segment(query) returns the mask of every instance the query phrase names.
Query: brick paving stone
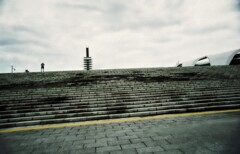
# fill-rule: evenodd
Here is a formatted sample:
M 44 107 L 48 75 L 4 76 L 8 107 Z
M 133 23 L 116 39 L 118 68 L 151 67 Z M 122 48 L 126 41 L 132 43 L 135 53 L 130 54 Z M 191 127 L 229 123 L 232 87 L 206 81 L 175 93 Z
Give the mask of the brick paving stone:
M 67 151 L 67 153 L 74 154 L 91 154 L 96 152 L 95 148 L 90 148 L 86 149 L 79 149 L 77 150 L 75 149 Z
M 170 144 L 165 140 L 159 140 L 155 141 L 144 141 L 144 144 L 149 147 L 154 146 L 166 145 Z
M 84 148 L 84 144 L 74 144 L 72 149 L 83 149 Z
M 109 140 L 108 145 L 119 145 L 130 144 L 131 143 L 130 140 L 118 140 L 114 141 L 110 141 Z
M 39 147 L 33 150 L 33 152 L 34 154 L 37 153 L 57 153 L 61 148 L 57 146 L 53 146 L 49 148 L 48 149 Z
M 216 143 L 204 142 L 203 146 L 212 151 L 217 152 L 223 151 L 225 149 L 225 145 L 228 144 L 230 143 L 224 143 L 216 142 L 218 143 L 214 142 Z
M 84 140 L 82 141 L 83 140 L 79 141 L 73 141 L 73 145 L 77 146 L 75 145 L 82 146 L 87 143 L 83 143 Z
M 112 151 L 116 151 L 121 150 L 121 147 L 118 145 L 114 146 L 112 146 L 102 147 L 97 148 L 97 150 L 95 151 L 100 152 Z
M 6 149 L 8 150 L 1 149 L 1 151 L 0 152 L 4 154 L 6 153 L 6 154 L 10 153 L 8 154 L 16 153 L 16 154 L 21 152 L 21 153 L 25 152 L 26 153 L 31 153 L 35 150 L 31 148 L 25 149 L 26 148 L 22 149 L 14 148 L 16 149 Z
M 108 151 L 104 152 L 99 152 L 96 154 L 110 154 L 110 152 Z
M 118 133 L 120 132 L 115 133 L 117 132 L 110 134 L 108 132 L 107 137 L 119 137 L 126 136 L 125 132 L 122 132 Z
M 161 151 L 160 153 L 162 154 L 183 154 L 185 153 L 180 150 L 177 149 L 175 150 Z M 158 153 L 160 152 L 154 152 L 154 154 L 160 154 Z
M 126 149 L 137 148 L 141 148 L 146 147 L 144 143 L 137 143 L 133 144 L 121 145 L 122 149 Z
M 84 134 L 79 134 L 75 136 L 77 137 L 76 138 L 85 140 L 86 139 L 92 139 L 90 138 L 86 138 L 86 135 Z
M 9 154 L 7 153 L 12 154 L 31 154 L 33 152 L 30 151 L 25 150 L 21 151 L 13 152 L 8 151 L 10 152 L 6 152 L 6 154 Z M 3 154 L 5 154 L 5 153 L 1 151 Z
M 95 139 L 91 139 L 87 140 L 77 140 L 73 142 L 75 143 L 80 143 L 91 144 L 95 144 Z
M 51 138 L 46 138 L 48 137 L 41 138 L 41 137 L 33 141 L 34 142 L 39 144 L 42 143 L 53 143 L 62 142 L 65 140 L 57 140 L 54 138 L 55 139 Z
M 126 149 L 125 150 L 113 151 L 109 153 L 111 154 L 137 154 L 137 153 L 136 149 Z
M 98 143 L 90 144 L 85 144 L 84 147 L 86 148 L 99 147 L 106 147 L 108 144 L 105 142 L 96 142 Z
M 152 134 L 146 132 L 148 131 L 139 131 L 137 132 L 127 132 L 126 135 L 129 136 L 137 136 L 142 138 L 146 137 L 150 137 Z
M 146 138 L 138 138 L 130 139 L 131 143 L 135 143 L 144 142 L 144 143 L 148 141 L 152 141 L 153 140 L 149 137 L 144 137 Z
M 138 136 L 134 135 L 130 135 L 132 136 L 122 136 L 118 137 L 119 140 L 123 140 L 128 139 L 138 138 Z
M 104 134 L 99 134 L 95 135 L 91 135 L 83 136 L 87 139 L 94 139 L 105 138 L 107 136 Z
M 180 149 L 188 147 L 191 147 L 196 144 L 201 145 L 200 141 L 199 143 L 198 143 L 194 141 L 191 142 L 178 144 L 163 144 L 161 145 L 166 151 L 176 149 Z
M 61 151 L 64 150 L 69 150 L 76 147 L 74 146 L 76 145 L 70 145 L 62 143 L 63 144 L 57 144 L 53 146 L 59 146 Z M 79 148 L 79 144 L 77 147 Z
M 160 136 L 162 135 L 158 136 L 160 135 L 152 137 L 153 140 L 161 140 L 168 139 L 172 139 L 174 137 L 171 135 L 164 135 Z
M 116 141 L 119 140 L 115 137 L 110 137 L 112 138 L 106 138 L 96 139 L 96 142 L 103 142 L 107 143 L 108 142 Z
M 154 146 L 156 147 L 148 147 L 142 148 L 138 148 L 137 151 L 139 154 L 144 153 L 157 152 L 161 152 L 165 150 L 163 148 L 159 146 Z
M 168 138 L 166 139 L 169 143 L 173 144 L 177 144 L 187 142 L 193 139 L 190 137 L 181 137 L 179 138 Z
M 100 125 L 97 127 L 102 127 L 104 131 L 98 134 L 96 125 L 92 128 L 91 126 L 85 127 L 82 126 L 72 127 L 66 130 L 62 129 L 60 131 L 48 129 L 44 130 L 4 133 L 0 133 L 0 149 L 4 151 L 4 145 L 9 153 L 59 153 L 57 154 L 66 153 L 134 153 L 138 152 L 149 153 L 154 153 L 179 154 L 183 153 L 187 154 L 198 153 L 228 153 L 232 154 L 239 153 L 239 149 L 235 149 L 239 146 L 239 132 L 238 128 L 239 120 L 239 113 L 227 113 L 229 114 L 213 115 L 204 115 L 209 118 L 204 118 L 204 120 L 198 120 L 194 121 L 195 116 L 191 116 L 192 121 L 185 123 L 178 123 L 176 126 L 176 121 L 167 121 L 167 125 L 172 122 L 172 127 L 165 127 L 165 123 L 162 119 L 154 120 L 156 125 L 157 125 L 159 121 L 159 126 L 150 125 L 152 128 L 145 127 L 148 129 L 143 128 L 132 132 L 132 134 L 127 135 L 129 129 L 133 126 L 138 124 L 138 120 L 131 125 L 120 125 L 126 127 L 128 130 L 119 129 L 119 133 L 116 129 L 115 133 L 123 134 L 125 136 L 111 136 L 107 137 L 108 130 Z M 69 136 L 68 132 L 70 131 L 79 131 L 79 133 L 73 133 Z M 111 130 L 113 125 L 109 124 L 110 132 L 113 134 Z M 95 136 L 102 137 L 101 133 L 106 136 L 103 138 L 93 137 Z M 158 151 L 154 152 L 154 150 L 160 150 L 160 146 L 164 151 Z M 141 124 L 147 125 L 151 120 Z M 90 128 L 92 129 L 89 132 L 85 130 Z M 81 131 L 88 132 L 87 134 L 81 133 Z M 183 119 L 186 117 L 179 117 L 179 119 Z M 198 115 L 197 119 L 202 119 Z M 93 135 L 88 133 L 93 131 Z M 188 138 L 192 136 L 192 141 Z M 68 134 L 65 136 L 62 134 Z

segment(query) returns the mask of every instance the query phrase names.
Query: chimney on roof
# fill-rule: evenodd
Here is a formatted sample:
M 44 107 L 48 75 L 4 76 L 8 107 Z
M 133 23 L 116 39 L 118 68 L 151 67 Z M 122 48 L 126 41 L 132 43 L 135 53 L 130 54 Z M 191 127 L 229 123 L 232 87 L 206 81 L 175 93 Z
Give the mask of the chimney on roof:
M 86 57 L 89 57 L 89 48 L 87 46 L 86 51 Z
M 93 58 L 89 57 L 89 49 L 87 46 L 86 51 L 86 57 L 84 57 L 84 69 L 87 70 L 91 70 L 92 68 L 92 59 Z

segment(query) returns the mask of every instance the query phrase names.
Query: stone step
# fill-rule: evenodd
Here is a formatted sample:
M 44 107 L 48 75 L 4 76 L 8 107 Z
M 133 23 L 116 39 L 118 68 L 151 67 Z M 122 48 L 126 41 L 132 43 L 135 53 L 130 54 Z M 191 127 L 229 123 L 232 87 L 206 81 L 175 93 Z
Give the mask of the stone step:
M 30 94 L 26 94 L 22 93 L 20 98 L 23 99 L 27 96 L 25 95 L 29 95 L 34 94 L 33 92 Z M 109 91 L 111 92 L 106 93 L 102 93 L 103 95 L 110 94 L 115 91 L 113 90 L 113 88 L 112 90 Z M 198 90 L 196 89 L 200 90 L 199 88 L 193 87 L 195 88 L 187 89 L 185 90 Z M 224 86 L 226 87 L 221 87 L 221 89 L 223 89 L 226 88 L 224 89 L 230 88 L 234 89 L 234 87 L 228 87 Z M 159 88 L 154 91 L 153 89 L 154 92 L 161 90 L 165 90 L 163 89 Z M 123 91 L 125 90 L 116 87 L 115 89 Z M 211 87 L 211 90 L 216 90 L 220 88 L 215 88 Z M 205 90 L 209 88 L 205 86 L 205 87 L 202 88 L 204 89 L 200 89 L 203 90 Z M 78 94 L 76 95 L 83 94 L 84 97 L 84 93 L 82 92 L 79 93 L 75 93 Z M 43 91 L 43 94 L 46 94 L 46 92 L 51 93 L 48 91 Z M 9 98 L 11 96 L 8 92 L 8 96 L 5 98 Z M 176 91 L 176 87 L 175 86 L 173 90 L 172 88 L 172 91 Z M 65 93 L 71 95 L 71 93 L 66 93 L 69 91 L 64 91 L 64 92 Z M 146 89 L 143 89 L 139 92 L 143 91 L 144 93 Z M 35 95 L 38 97 L 42 97 L 42 95 Z M 138 90 L 136 89 L 133 90 L 137 93 Z M 57 91 L 57 93 L 59 93 L 63 92 L 63 91 Z M 86 94 L 91 95 L 91 93 L 87 92 Z M 98 92 L 92 92 L 92 94 L 95 94 Z M 150 91 L 151 89 L 148 88 L 150 87 L 146 88 Z M 3 99 L 5 95 L 2 97 L 1 98 Z M 186 88 L 182 89 L 181 87 L 181 90 L 183 90 Z M 16 96 L 12 96 L 15 98 L 16 98 Z M 94 91 L 94 89 L 90 90 L 93 91 Z M 237 88 L 239 89 L 239 85 Z M 105 91 L 107 90 L 105 89 L 104 89 Z M 127 89 L 126 92 L 128 91 Z M 101 89 L 103 89 L 102 87 Z
M 0 74 L 0 128 L 60 123 L 118 118 L 138 117 L 174 113 L 227 109 L 232 109 L 240 108 L 240 66 L 220 66 L 218 67 L 160 68 L 132 69 L 111 70 L 81 71 L 59 72 L 31 73 L 27 74 L 23 73 L 4 74 Z
M 125 99 L 124 97 L 128 96 L 129 97 L 133 99 L 133 98 L 148 97 L 155 96 L 168 97 L 172 97 L 172 98 L 180 96 L 193 95 L 203 95 L 207 93 L 209 95 L 214 95 L 220 93 L 228 93 L 235 92 L 235 93 L 240 91 L 240 89 L 229 89 L 231 90 L 226 90 L 210 91 L 206 91 L 204 92 L 200 91 L 190 92 L 192 91 L 186 92 L 178 92 L 172 93 L 168 92 L 168 93 L 165 92 L 164 94 L 161 92 L 150 93 L 148 92 L 137 94 L 135 92 L 131 93 L 127 93 L 121 96 L 113 96 L 112 94 L 108 96 L 103 97 L 99 97 L 93 98 L 95 97 L 89 96 L 89 97 L 84 99 L 84 98 L 76 96 L 73 96 L 75 97 L 68 95 L 68 97 L 70 98 L 66 99 L 66 96 L 51 97 L 39 98 L 42 100 L 37 100 L 31 101 L 32 99 L 24 100 L 19 99 L 12 102 L 10 100 L 10 102 L 6 104 L 6 101 L 4 101 L 0 102 L 0 107 L 4 105 L 7 106 L 13 106 L 16 104 L 20 105 L 25 104 L 32 103 L 30 104 L 37 103 L 42 103 L 45 101 L 47 101 L 47 103 L 56 102 L 56 101 L 60 102 L 64 101 L 65 102 L 73 102 L 74 100 L 87 101 L 96 101 L 105 100 L 103 101 L 114 99 Z M 26 103 L 21 103 L 21 102 L 25 102 Z M 30 100 L 30 102 L 28 102 L 29 100 Z
M 125 113 L 121 114 L 113 114 L 101 115 L 85 117 L 79 117 L 65 118 L 57 119 L 39 120 L 35 120 L 20 122 L 0 123 L 0 128 L 20 127 L 27 126 L 39 125 L 50 124 L 64 123 L 71 122 L 89 121 L 94 120 L 113 119 L 119 118 L 138 117 L 150 116 L 157 115 L 167 114 L 180 113 L 190 112 L 203 111 L 207 111 L 225 109 L 233 109 L 240 108 L 240 104 L 226 104 L 228 105 L 224 105 L 218 106 L 219 105 L 213 106 L 202 106 L 198 107 L 182 108 L 171 109 L 163 110 L 150 111 L 142 112 Z
M 196 90 L 187 91 L 181 90 L 181 92 L 176 89 L 177 90 L 170 92 L 172 91 L 166 91 L 168 92 L 162 91 L 153 91 L 144 90 L 143 92 L 139 93 L 135 91 L 123 91 L 119 91 L 115 93 L 116 92 L 109 93 L 107 96 L 106 94 L 102 96 L 96 95 L 90 95 L 90 93 L 87 97 L 76 95 L 64 94 L 70 98 L 78 98 L 84 100 L 89 100 L 89 98 L 93 100 L 106 99 L 106 97 L 120 97 L 120 96 L 128 94 L 126 95 L 133 97 L 134 97 L 138 95 L 143 95 L 148 94 L 146 95 L 154 94 L 158 94 L 162 96 L 172 95 L 176 95 L 184 93 L 195 93 L 195 91 L 200 93 L 219 92 L 224 92 L 230 90 L 234 91 L 232 90 L 234 90 L 233 88 L 228 89 L 226 88 L 223 90 L 211 90 L 199 91 L 195 89 Z M 21 98 L 17 99 L 17 98 L 6 100 L 2 99 L 0 102 L 0 104 L 5 104 L 6 102 L 6 101 L 10 103 L 12 102 L 13 103 L 17 102 L 17 103 L 21 102 L 25 102 L 29 101 L 33 102 L 37 102 L 37 101 L 35 98 L 35 97 L 26 98 L 26 95 L 25 98 Z M 47 99 L 50 97 L 58 97 L 60 96 L 60 92 L 59 94 L 55 96 L 53 95 L 48 94 L 48 96 L 44 97 L 40 96 L 36 97 L 36 98 L 41 99 Z M 239 91 L 239 87 L 238 89 L 235 89 L 236 91 Z M 123 93 L 124 92 L 124 94 L 120 94 Z M 114 93 L 114 96 L 113 95 Z
M 65 107 L 76 106 L 72 108 L 74 108 L 78 105 L 78 108 L 85 108 L 102 107 L 107 106 L 116 105 L 120 103 L 124 105 L 141 104 L 147 103 L 164 102 L 184 101 L 189 101 L 189 102 L 201 100 L 202 101 L 212 101 L 212 99 L 216 99 L 217 98 L 218 100 L 233 99 L 238 98 L 238 97 L 240 93 L 228 93 L 230 94 L 214 95 L 208 95 L 192 96 L 188 96 L 188 98 L 185 94 L 184 97 L 176 96 L 178 97 L 172 97 L 172 96 L 167 98 L 161 97 L 153 97 L 155 98 L 150 97 L 146 97 L 137 99 L 133 99 L 131 98 L 125 99 L 123 98 L 117 99 L 118 101 L 114 98 L 110 101 L 106 101 L 88 102 L 80 102 L 74 103 L 76 102 L 70 103 L 53 104 L 43 103 L 43 105 L 39 104 L 28 104 L 20 105 L 13 107 L 6 107 L 5 105 L 5 110 L 7 110 L 7 112 L 1 111 L 0 113 L 1 113 L 0 117 L 1 119 L 1 115 L 5 114 L 10 113 L 11 110 L 20 110 L 24 112 L 30 112 L 33 108 L 32 112 L 35 109 L 43 111 L 46 107 L 48 112 L 50 109 L 54 110 L 59 109 L 55 107 Z M 14 111 L 11 113 L 15 113 Z M 148 101 L 151 100 L 153 101 Z
M 215 100 L 215 102 L 205 102 L 197 103 L 193 102 L 189 103 L 183 103 L 177 102 L 179 103 L 166 104 L 160 103 L 162 104 L 152 104 L 152 103 L 147 106 L 146 105 L 142 105 L 122 106 L 117 107 L 99 108 L 89 108 L 89 110 L 83 111 L 78 111 L 73 113 L 69 112 L 57 113 L 45 115 L 37 116 L 31 116 L 15 118 L 5 118 L 0 119 L 0 123 L 7 122 L 15 122 L 24 121 L 37 120 L 50 119 L 63 118 L 63 117 L 67 118 L 71 117 L 88 116 L 94 115 L 111 114 L 124 113 L 128 113 L 148 111 L 152 111 L 165 109 L 184 108 L 194 107 L 205 106 L 221 105 L 232 104 L 240 104 L 240 100 L 239 98 L 235 100 L 234 99 L 226 100 L 223 101 Z
M 234 100 L 238 100 L 240 99 L 239 97 L 235 97 L 228 95 L 228 97 L 222 96 L 224 97 L 217 97 L 213 99 L 205 99 L 197 100 L 199 99 L 193 100 L 187 100 L 175 102 L 159 100 L 145 101 L 134 101 L 118 103 L 102 104 L 89 104 L 78 106 L 55 107 L 49 108 L 35 108 L 31 110 L 16 110 L 14 111 L 10 114 L 5 113 L 0 115 L 0 118 L 9 117 L 29 116 L 36 115 L 54 114 L 59 113 L 74 113 L 79 112 L 96 111 L 100 109 L 106 109 L 110 110 L 112 109 L 124 107 L 125 108 L 132 108 L 141 106 L 146 107 L 162 105 L 164 104 L 165 105 L 169 104 L 170 105 L 184 103 L 196 103 L 220 101 Z

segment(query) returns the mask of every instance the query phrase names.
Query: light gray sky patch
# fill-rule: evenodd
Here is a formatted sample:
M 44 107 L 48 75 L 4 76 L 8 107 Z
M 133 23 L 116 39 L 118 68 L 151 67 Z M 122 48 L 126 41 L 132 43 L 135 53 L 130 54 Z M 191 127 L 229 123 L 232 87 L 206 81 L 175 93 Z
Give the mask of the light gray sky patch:
M 101 12 L 102 10 L 98 7 L 86 4 L 74 4 L 64 3 L 60 3 L 55 5 L 57 6 L 55 7 L 60 8 L 58 7 L 68 9 L 72 10 L 71 9 L 83 10 L 89 12 L 93 12 L 91 11 L 95 12 L 96 11 Z
M 79 1 L 73 0 L 43 0 L 39 1 L 27 0 L 0 0 L 0 64 L 4 62 L 0 68 L 0 72 L 6 72 L 11 64 L 16 61 L 20 72 L 27 68 L 31 71 L 40 71 L 39 67 L 42 61 L 46 64 L 46 71 L 79 70 L 83 70 L 83 61 L 86 46 L 90 47 L 90 54 L 93 58 L 93 69 L 105 69 L 139 67 L 167 67 L 174 66 L 178 60 L 183 61 L 187 61 L 208 54 L 215 54 L 226 51 L 240 48 L 240 35 L 239 28 L 240 22 L 239 18 L 240 0 L 162 0 L 83 0 Z

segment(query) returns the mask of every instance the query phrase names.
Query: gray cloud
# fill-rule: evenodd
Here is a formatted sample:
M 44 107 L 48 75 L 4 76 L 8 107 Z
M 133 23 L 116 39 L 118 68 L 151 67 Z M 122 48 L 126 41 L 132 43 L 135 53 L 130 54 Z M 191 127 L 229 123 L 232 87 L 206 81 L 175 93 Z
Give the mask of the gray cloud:
M 85 11 L 89 12 L 93 11 L 97 11 L 101 12 L 102 10 L 99 8 L 95 6 L 93 6 L 86 4 L 75 4 L 63 3 L 60 3 L 56 4 L 56 6 L 57 8 L 61 7 L 59 8 L 72 9 L 76 9 Z
M 133 6 L 131 11 L 131 9 L 126 9 L 129 7 L 123 5 L 127 3 L 121 2 L 124 4 L 114 4 L 110 5 L 112 9 L 108 9 L 105 13 L 106 17 L 102 17 L 104 18 L 106 23 L 108 23 L 106 29 L 110 30 L 111 29 L 115 31 L 116 30 L 127 29 L 136 30 L 140 30 L 144 28 L 150 28 L 148 29 L 154 28 L 158 28 L 176 24 L 178 24 L 182 21 L 177 17 L 176 18 L 175 12 L 165 12 L 161 9 L 161 5 L 158 6 L 156 11 L 152 11 L 152 6 L 155 5 L 159 5 L 154 3 L 152 5 L 148 6 L 145 9 L 141 7 L 145 5 L 138 5 L 134 7 L 134 3 L 129 2 L 130 4 L 128 5 Z M 176 11 L 178 7 L 177 5 L 172 5 L 167 2 L 168 3 L 163 5 L 168 5 L 168 7 L 174 8 Z M 161 16 L 161 14 L 167 15 L 165 16 Z M 156 12 L 156 14 L 152 13 Z
M 229 30 L 230 26 L 229 28 L 228 24 L 223 24 L 219 25 L 215 24 L 217 25 L 210 25 L 205 27 L 197 28 L 185 29 L 187 30 L 183 31 L 183 33 L 191 35 L 200 35 L 200 34 L 202 35 L 207 34 L 220 32 L 225 30 Z
M 0 37 L 0 47 L 3 46 L 4 46 L 6 51 L 8 48 L 6 47 L 13 48 L 10 46 L 14 46 L 19 45 L 21 46 L 26 45 L 34 45 L 43 47 L 47 47 L 49 45 L 43 41 L 38 38 L 43 36 L 40 35 L 40 34 L 33 30 L 24 26 L 22 26 L 15 24 L 17 25 L 7 27 L 5 26 L 0 26 L 1 30 L 0 31 L 1 36 Z M 15 47 L 16 52 L 22 51 Z
M 172 0 L 170 1 L 165 1 L 165 4 L 166 8 L 172 9 L 176 10 L 174 9 L 179 8 L 183 6 L 185 2 L 185 0 Z
M 234 3 L 235 4 L 234 8 L 236 8 L 239 12 L 240 10 L 240 0 L 235 0 Z
M 2 38 L 4 39 L 0 39 L 0 46 L 14 45 L 19 44 L 23 44 L 30 43 L 32 42 L 20 40 L 14 39 L 6 39 Z
M 6 67 L 12 63 L 17 62 L 18 70 L 23 70 L 27 68 L 31 71 L 39 71 L 39 63 L 45 62 L 47 70 L 62 70 L 83 69 L 82 64 L 86 46 L 90 46 L 90 54 L 93 58 L 93 65 L 95 69 L 112 68 L 147 67 L 174 66 L 178 60 L 182 61 L 191 59 L 206 53 L 214 53 L 239 48 L 240 39 L 239 26 L 239 13 L 236 9 L 236 5 L 239 10 L 239 0 L 210 0 L 206 1 L 198 0 L 134 0 L 129 1 L 127 0 L 87 0 L 83 1 L 67 0 L 35 1 L 28 0 L 16 1 L 8 0 L 10 1 L 0 1 L 0 5 L 4 6 L 0 14 L 0 62 L 4 63 L 1 68 L 0 72 L 4 72 L 2 67 Z
M 158 14 L 153 14 L 145 15 L 145 12 L 151 12 L 152 6 L 148 6 L 147 11 L 140 7 L 143 5 L 141 5 L 135 6 L 135 4 L 139 2 L 113 1 L 103 1 L 99 2 L 95 2 L 94 4 L 82 4 L 64 3 L 66 4 L 60 3 L 55 6 L 71 10 L 73 9 L 80 10 L 84 10 L 85 13 L 89 15 L 89 14 L 93 14 L 94 12 L 98 12 L 99 14 L 99 19 L 94 19 L 99 23 L 95 26 L 102 26 L 107 30 L 111 30 L 113 31 L 127 29 L 133 29 L 138 30 L 142 28 L 151 28 L 162 27 L 174 24 L 180 24 L 181 20 L 180 19 L 175 17 L 175 12 L 168 13 L 165 18 L 158 18 Z M 167 7 L 176 10 L 174 11 L 178 10 L 183 2 L 182 0 L 177 0 L 170 2 L 166 1 L 163 5 Z M 87 20 L 83 20 L 84 23 L 90 19 L 82 17 Z M 162 12 L 160 8 L 159 9 L 159 14 L 163 13 Z M 80 16 L 81 18 L 81 14 L 80 12 Z
M 0 16 L 2 12 L 5 4 L 5 0 L 0 0 Z
M 10 27 L 11 31 L 18 32 L 22 32 L 31 33 L 31 35 L 41 36 L 41 34 L 40 34 L 34 30 L 25 26 L 17 25 L 13 25 L 15 26 Z
M 6 0 L 0 0 L 0 7 L 2 7 L 5 1 Z

